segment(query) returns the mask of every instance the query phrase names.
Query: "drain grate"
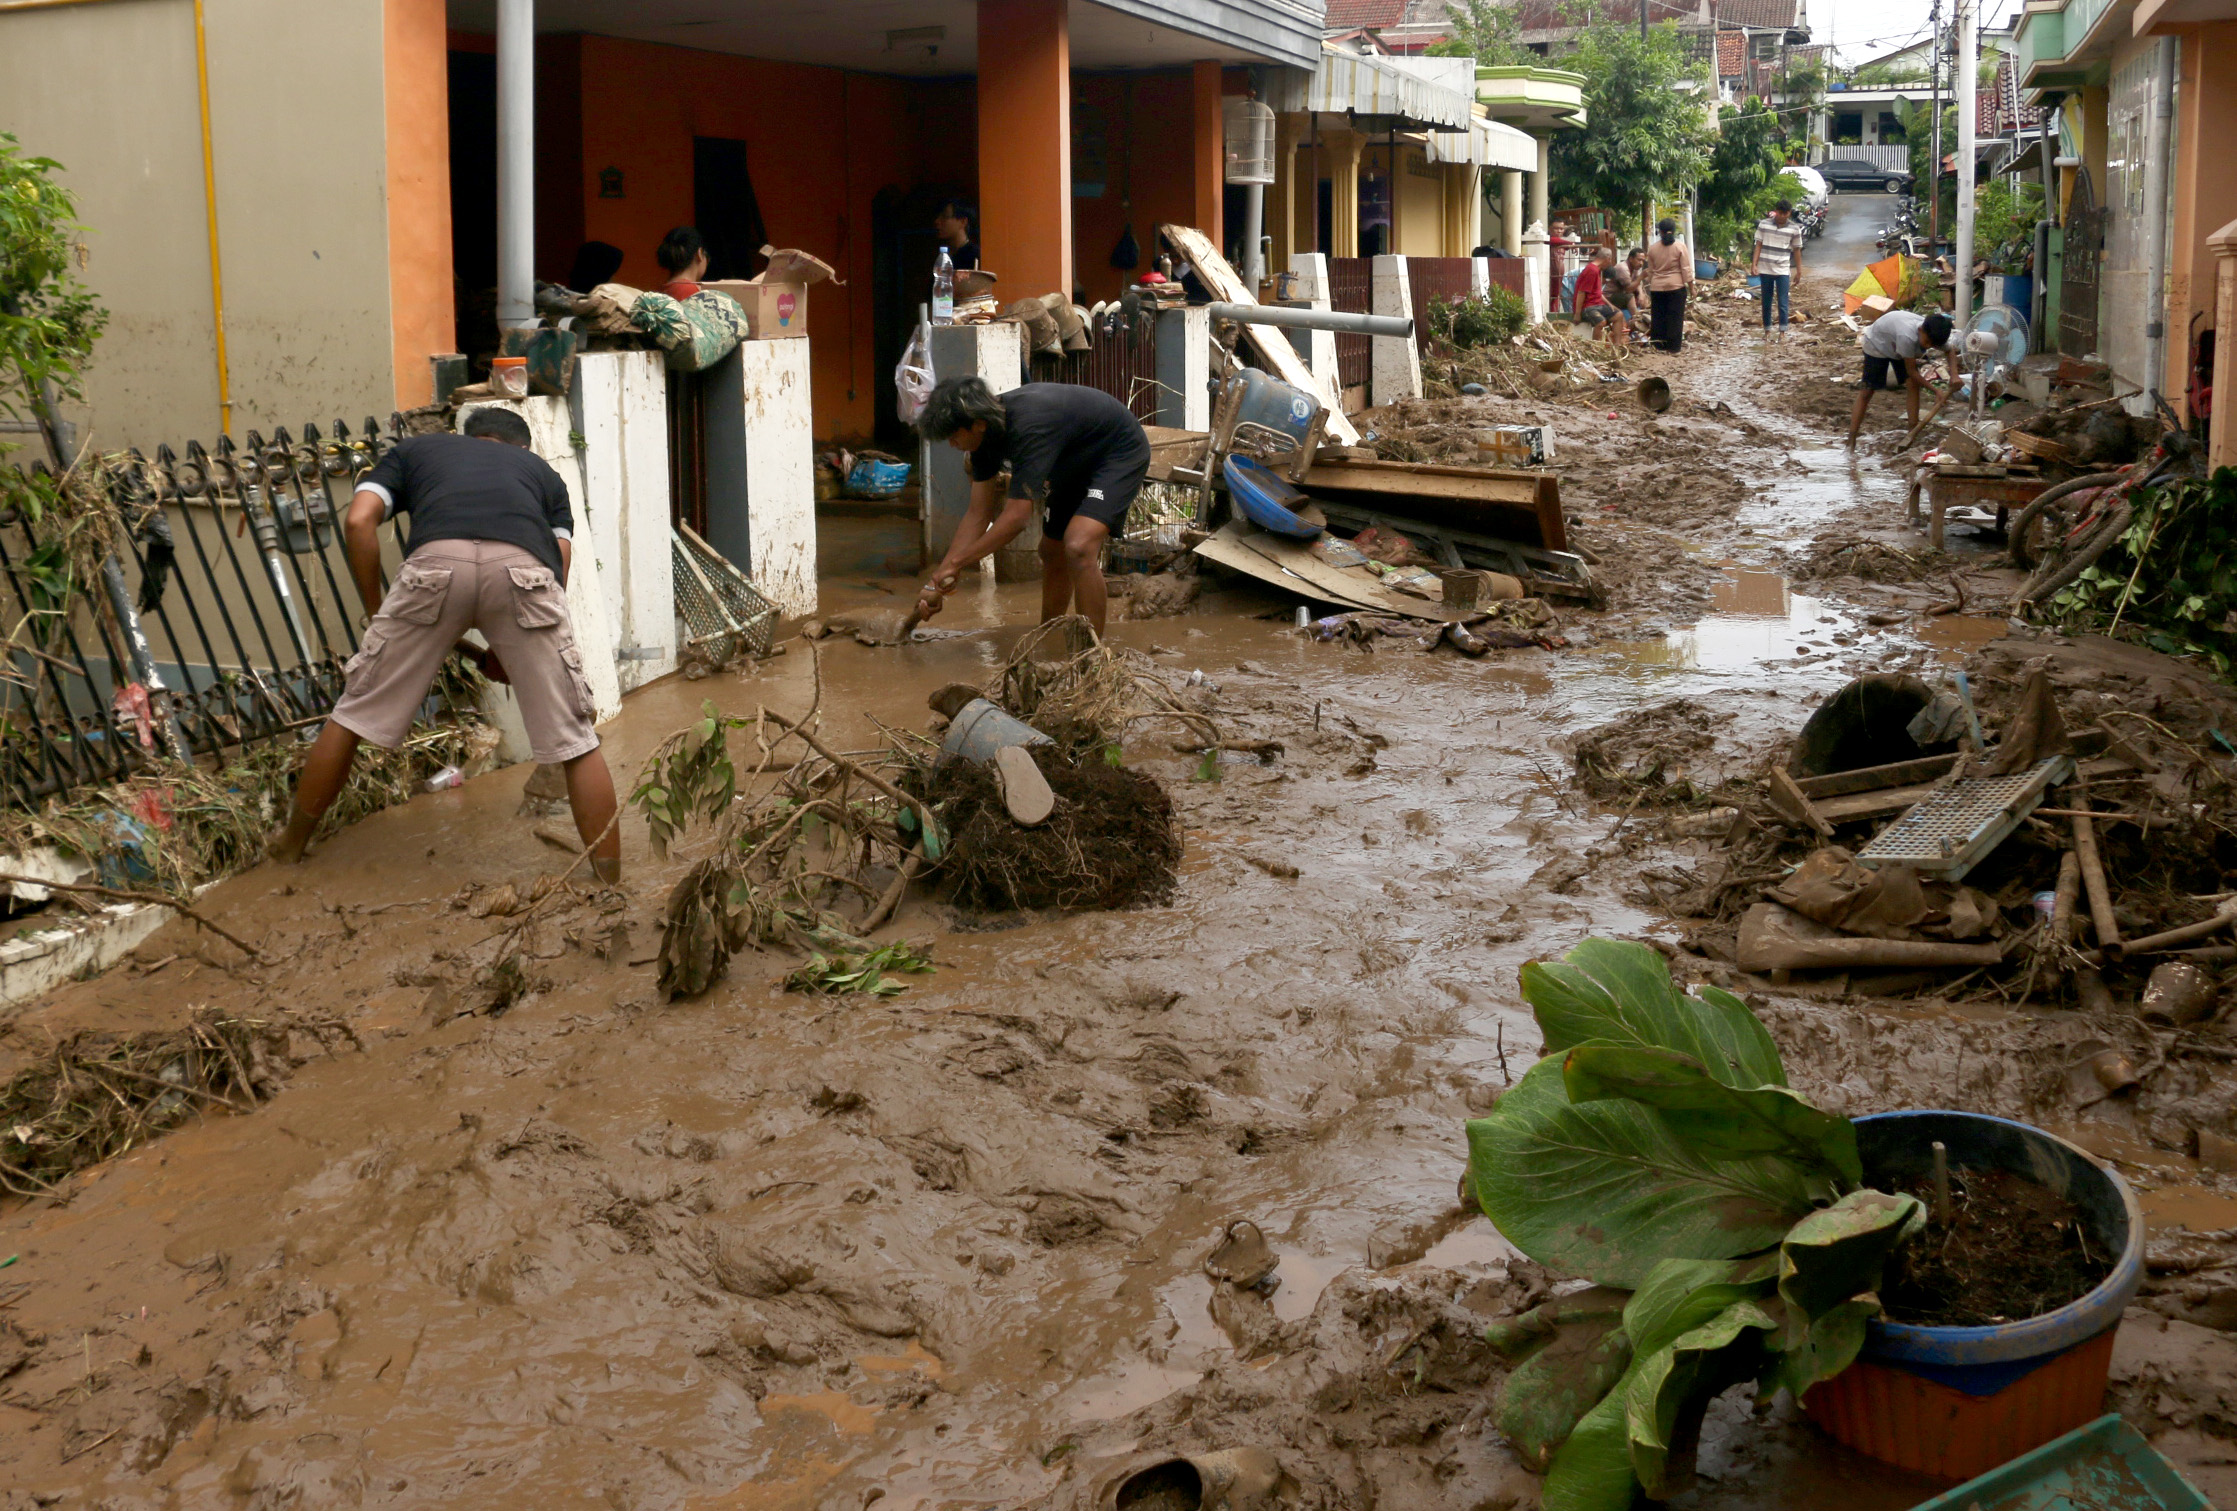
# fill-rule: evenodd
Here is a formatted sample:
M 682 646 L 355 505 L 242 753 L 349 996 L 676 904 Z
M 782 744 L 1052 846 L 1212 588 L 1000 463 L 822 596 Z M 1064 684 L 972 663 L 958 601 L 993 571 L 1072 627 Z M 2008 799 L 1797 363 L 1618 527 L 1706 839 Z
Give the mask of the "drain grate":
M 744 649 L 763 656 L 771 649 L 777 610 L 736 567 L 686 527 L 672 533 L 672 573 L 676 610 L 688 629 L 687 644 L 715 666 L 727 663 Z
M 1906 865 L 1953 882 L 1960 880 L 2019 826 L 2042 802 L 2049 789 L 2073 775 L 2071 757 L 2057 754 L 2013 775 L 1962 778 L 1934 792 L 1882 831 L 1856 858 L 1866 865 Z

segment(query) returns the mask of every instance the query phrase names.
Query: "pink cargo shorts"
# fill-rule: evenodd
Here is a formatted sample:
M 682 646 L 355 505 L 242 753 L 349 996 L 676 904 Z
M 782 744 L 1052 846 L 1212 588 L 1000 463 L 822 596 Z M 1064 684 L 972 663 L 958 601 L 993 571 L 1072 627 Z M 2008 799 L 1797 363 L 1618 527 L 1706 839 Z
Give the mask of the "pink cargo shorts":
M 547 566 L 518 546 L 490 541 L 440 540 L 415 551 L 404 563 L 345 672 L 345 691 L 332 713 L 333 720 L 378 747 L 393 748 L 404 742 L 445 657 L 468 629 L 478 629 L 502 662 L 517 695 L 534 757 L 541 764 L 564 763 L 597 748 L 593 697 L 573 631 L 564 589 Z

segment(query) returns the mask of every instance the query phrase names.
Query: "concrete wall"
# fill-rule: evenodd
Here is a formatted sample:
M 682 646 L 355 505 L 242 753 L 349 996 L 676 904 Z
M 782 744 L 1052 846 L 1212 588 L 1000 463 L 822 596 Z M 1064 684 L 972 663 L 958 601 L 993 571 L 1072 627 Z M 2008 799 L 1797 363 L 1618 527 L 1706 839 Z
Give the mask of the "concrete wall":
M 576 430 L 585 438 L 581 459 L 589 527 L 577 540 L 587 540 L 614 611 L 609 616 L 619 689 L 625 693 L 675 669 L 676 659 L 666 412 L 666 375 L 658 352 L 589 353 L 578 360 L 576 385 L 569 399 Z
M 757 588 L 788 617 L 815 613 L 817 596 L 810 348 L 805 339 L 743 341 L 736 352 L 706 372 L 707 542 L 752 578 Z
M 2184 411 L 2193 315 L 2202 315 L 2195 329 L 2212 329 L 2216 322 L 2216 263 L 2206 244 L 2209 236 L 2237 217 L 2237 156 L 2226 149 L 2237 140 L 2237 22 L 2223 21 L 2180 30 L 2177 93 L 2177 146 L 2171 185 L 2174 207 L 2168 290 L 2168 350 L 2161 390 L 2180 411 Z
M 2139 389 L 2153 386 L 2153 378 L 2145 372 L 2148 271 L 2146 264 L 2145 144 L 2150 104 L 2149 84 L 2156 38 L 2124 39 L 2115 49 L 2112 60 L 2112 81 L 2106 114 L 2106 171 L 2097 181 L 2099 204 L 2110 208 L 2100 282 L 2099 353 L 2125 385 Z M 2177 102 L 2177 131 L 2181 129 L 2180 116 L 2194 108 L 2190 99 Z
M 396 394 L 385 200 L 387 186 L 383 0 L 206 0 L 209 83 L 235 433 L 389 410 Z M 0 14 L 0 129 L 14 133 L 28 152 L 58 159 L 88 230 L 85 278 L 112 313 L 86 387 L 93 440 L 103 447 L 214 438 L 220 429 L 192 8 L 188 0 L 120 0 L 98 5 Z

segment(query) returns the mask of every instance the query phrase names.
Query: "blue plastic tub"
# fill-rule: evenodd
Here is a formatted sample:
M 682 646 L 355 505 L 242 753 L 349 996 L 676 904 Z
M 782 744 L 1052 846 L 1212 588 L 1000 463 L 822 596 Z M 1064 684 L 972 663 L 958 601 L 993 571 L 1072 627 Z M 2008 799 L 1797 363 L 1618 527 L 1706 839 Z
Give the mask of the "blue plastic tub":
M 1695 264 L 1695 276 L 1697 280 L 1712 281 L 1719 276 L 1722 267 L 1717 260 L 1708 258 L 1699 258 Z
M 1322 527 L 1305 521 L 1294 512 L 1311 501 L 1285 479 L 1251 458 L 1231 455 L 1224 460 L 1223 473 L 1235 508 L 1251 523 L 1272 532 L 1297 539 L 1315 539 L 1323 533 Z
M 2140 1207 L 2124 1179 L 2073 1144 L 2029 1125 L 1984 1115 L 1949 1111 L 1910 1111 L 1870 1115 L 1856 1120 L 1859 1150 L 1868 1182 L 1906 1184 L 1931 1174 L 1931 1142 L 1944 1142 L 1952 1168 L 1997 1168 L 2021 1175 L 2076 1203 L 2091 1226 L 2092 1241 L 2118 1257 L 2112 1272 L 2094 1291 L 2057 1311 L 2013 1323 L 1979 1327 L 1931 1327 L 1875 1320 L 1869 1328 L 1863 1356 L 1899 1363 L 1911 1372 L 1974 1395 L 1987 1395 L 2117 1324 L 2143 1279 L 2145 1227 Z

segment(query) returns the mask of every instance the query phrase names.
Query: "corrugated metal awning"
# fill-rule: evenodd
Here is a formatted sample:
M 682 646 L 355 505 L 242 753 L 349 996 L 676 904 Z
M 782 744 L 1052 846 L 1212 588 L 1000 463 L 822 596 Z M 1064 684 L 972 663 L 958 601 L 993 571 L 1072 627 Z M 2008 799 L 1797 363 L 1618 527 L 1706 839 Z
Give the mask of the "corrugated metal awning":
M 1431 132 L 1427 134 L 1427 157 L 1430 162 L 1466 163 L 1488 168 L 1535 172 L 1538 167 L 1538 143 L 1534 137 L 1503 122 L 1476 119 L 1467 132 Z
M 1470 95 L 1411 71 L 1394 59 L 1324 49 L 1319 65 L 1309 77 L 1298 75 L 1287 99 L 1275 100 L 1270 89 L 1268 103 L 1278 111 L 1308 111 L 1393 119 L 1401 126 L 1459 133 L 1469 129 L 1474 104 Z

